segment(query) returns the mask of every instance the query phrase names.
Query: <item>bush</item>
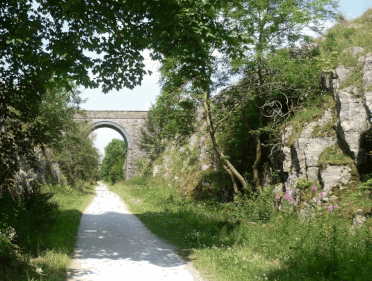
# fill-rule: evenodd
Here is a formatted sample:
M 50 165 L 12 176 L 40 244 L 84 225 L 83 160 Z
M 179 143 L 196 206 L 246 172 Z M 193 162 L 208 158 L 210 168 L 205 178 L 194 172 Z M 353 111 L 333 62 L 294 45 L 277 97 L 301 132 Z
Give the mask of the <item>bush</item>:
M 22 262 L 26 261 L 20 254 L 21 250 L 19 246 L 15 242 L 15 238 L 17 237 L 15 229 L 9 226 L 5 226 L 4 223 L 0 229 L 0 272 L 6 268 L 13 267 L 17 265 L 20 266 Z
M 126 181 L 126 184 L 129 185 L 135 185 L 142 186 L 146 185 L 146 179 L 140 176 L 136 176 L 131 179 Z
M 252 221 L 260 221 L 265 223 L 270 220 L 276 211 L 274 207 L 273 187 L 267 187 L 261 195 L 254 194 L 249 198 L 246 201 L 243 206 L 245 214 L 247 218 Z
M 1 216 L 0 223 L 0 230 L 4 233 L 9 225 L 12 227 L 18 235 L 16 242 L 19 247 L 30 249 L 31 252 L 36 251 L 38 238 L 35 234 L 48 223 L 53 223 L 53 210 L 57 208 L 57 204 L 50 201 L 54 193 L 40 193 L 40 185 L 36 185 L 30 192 L 26 187 L 23 194 L 13 201 L 10 191 L 5 191 L 0 199 L 0 212 Z
M 228 216 L 230 220 L 245 220 L 255 222 L 261 222 L 265 223 L 269 221 L 273 216 L 276 212 L 274 198 L 272 192 L 274 187 L 269 187 L 264 190 L 262 194 L 260 194 L 257 192 L 250 195 L 243 195 L 239 197 L 233 202 L 228 203 L 223 205 L 224 212 Z
M 21 255 L 20 247 L 16 245 L 14 241 L 16 237 L 16 233 L 14 228 L 2 224 L 0 227 L 0 280 L 9 280 L 8 274 L 10 271 L 19 270 L 24 267 L 29 266 L 29 261 L 26 257 Z

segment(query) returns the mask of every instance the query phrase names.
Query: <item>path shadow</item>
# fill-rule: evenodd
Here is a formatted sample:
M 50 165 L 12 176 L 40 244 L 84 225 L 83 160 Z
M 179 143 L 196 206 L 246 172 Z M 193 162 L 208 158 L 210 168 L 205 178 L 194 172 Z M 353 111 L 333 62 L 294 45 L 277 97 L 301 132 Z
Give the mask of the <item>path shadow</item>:
M 80 259 L 98 259 L 121 260 L 128 260 L 136 262 L 147 262 L 162 267 L 170 267 L 186 265 L 186 261 L 182 260 L 179 256 L 175 254 L 175 247 L 161 240 L 149 231 L 135 215 L 116 212 L 105 212 L 101 214 L 84 214 L 80 223 L 79 234 L 74 257 Z

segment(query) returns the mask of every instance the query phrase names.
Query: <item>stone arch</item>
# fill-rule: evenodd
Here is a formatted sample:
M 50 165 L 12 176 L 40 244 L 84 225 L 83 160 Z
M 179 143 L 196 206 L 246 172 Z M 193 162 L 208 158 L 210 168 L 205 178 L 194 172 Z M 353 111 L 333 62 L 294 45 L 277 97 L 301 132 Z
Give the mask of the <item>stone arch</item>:
M 132 147 L 132 144 L 129 135 L 125 129 L 121 126 L 114 122 L 110 121 L 99 121 L 92 124 L 92 131 L 93 131 L 100 128 L 110 128 L 118 132 L 123 138 L 126 144 L 127 148 L 127 149 Z
M 132 178 L 137 175 L 135 162 L 147 156 L 147 153 L 139 147 L 139 137 L 144 124 L 147 118 L 148 111 L 131 111 L 89 110 L 85 110 L 85 114 L 77 114 L 73 117 L 75 121 L 83 120 L 87 120 L 91 126 L 91 132 L 99 128 L 105 127 L 113 129 L 119 133 L 123 138 L 127 147 L 127 153 L 124 165 L 125 173 L 125 177 L 128 179 Z

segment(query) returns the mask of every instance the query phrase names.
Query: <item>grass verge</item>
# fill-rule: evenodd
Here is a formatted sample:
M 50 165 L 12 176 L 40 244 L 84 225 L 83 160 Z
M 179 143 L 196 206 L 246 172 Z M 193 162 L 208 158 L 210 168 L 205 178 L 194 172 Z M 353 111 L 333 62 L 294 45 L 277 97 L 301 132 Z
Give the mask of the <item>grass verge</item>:
M 30 199 L 25 203 L 14 206 L 6 197 L 1 198 L 3 204 L 9 204 L 7 210 L 1 208 L 1 218 L 0 222 L 3 226 L 7 225 L 11 232 L 9 239 L 0 241 L 3 248 L 15 248 L 16 256 L 11 256 L 5 257 L 0 265 L 0 280 L 17 280 L 21 281 L 28 280 L 44 280 L 59 281 L 66 280 L 67 274 L 74 250 L 81 216 L 92 200 L 95 194 L 93 185 L 84 184 L 77 190 L 73 190 L 67 187 L 55 186 L 43 186 L 41 189 L 41 194 L 55 193 L 53 197 L 46 203 L 29 201 L 39 199 Z M 48 206 L 53 206 L 48 210 L 47 212 Z
M 366 227 L 358 230 L 350 231 L 350 221 L 341 218 L 341 206 L 328 212 L 326 206 L 318 210 L 312 224 L 300 221 L 297 215 L 293 216 L 277 210 L 277 203 L 271 191 L 258 198 L 242 198 L 235 202 L 224 204 L 211 200 L 195 200 L 178 195 L 175 189 L 164 186 L 149 186 L 141 179 L 135 179 L 126 183 L 118 183 L 108 188 L 116 193 L 129 205 L 130 209 L 152 232 L 179 247 L 179 253 L 187 260 L 193 260 L 196 267 L 202 272 L 206 272 L 206 280 L 222 280 L 368 280 L 372 273 L 372 262 L 370 258 L 372 251 L 372 238 L 370 228 Z M 290 203 L 283 202 L 284 207 Z

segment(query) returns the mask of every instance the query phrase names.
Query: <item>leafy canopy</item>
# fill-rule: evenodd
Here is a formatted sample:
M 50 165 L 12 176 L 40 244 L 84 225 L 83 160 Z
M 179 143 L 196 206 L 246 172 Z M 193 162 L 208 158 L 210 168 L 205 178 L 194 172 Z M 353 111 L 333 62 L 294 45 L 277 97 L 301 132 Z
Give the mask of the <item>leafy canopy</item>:
M 47 0 L 9 0 L 0 2 L 0 128 L 1 132 L 0 141 L 0 185 L 11 184 L 11 178 L 17 170 L 17 152 L 31 162 L 35 162 L 33 155 L 33 148 L 44 143 L 44 136 L 48 137 L 48 126 L 39 126 L 37 130 L 25 130 L 21 124 L 32 122 L 41 114 L 42 102 L 48 91 L 57 88 L 64 88 L 69 90 L 71 81 L 86 87 L 97 87 L 101 84 L 104 92 L 125 87 L 130 89 L 141 83 L 143 76 L 146 72 L 141 51 L 151 48 L 153 59 L 160 59 L 166 56 L 176 57 L 182 62 L 181 72 L 190 77 L 195 76 L 202 69 L 207 68 L 207 53 L 203 45 L 205 41 L 211 42 L 220 30 L 213 20 L 215 7 L 221 5 L 225 1 L 167 0 L 151 0 L 147 1 L 127 0 L 123 1 L 109 0 L 105 1 L 85 0 L 80 1 L 70 0 L 65 1 Z M 95 76 L 90 79 L 89 70 Z

